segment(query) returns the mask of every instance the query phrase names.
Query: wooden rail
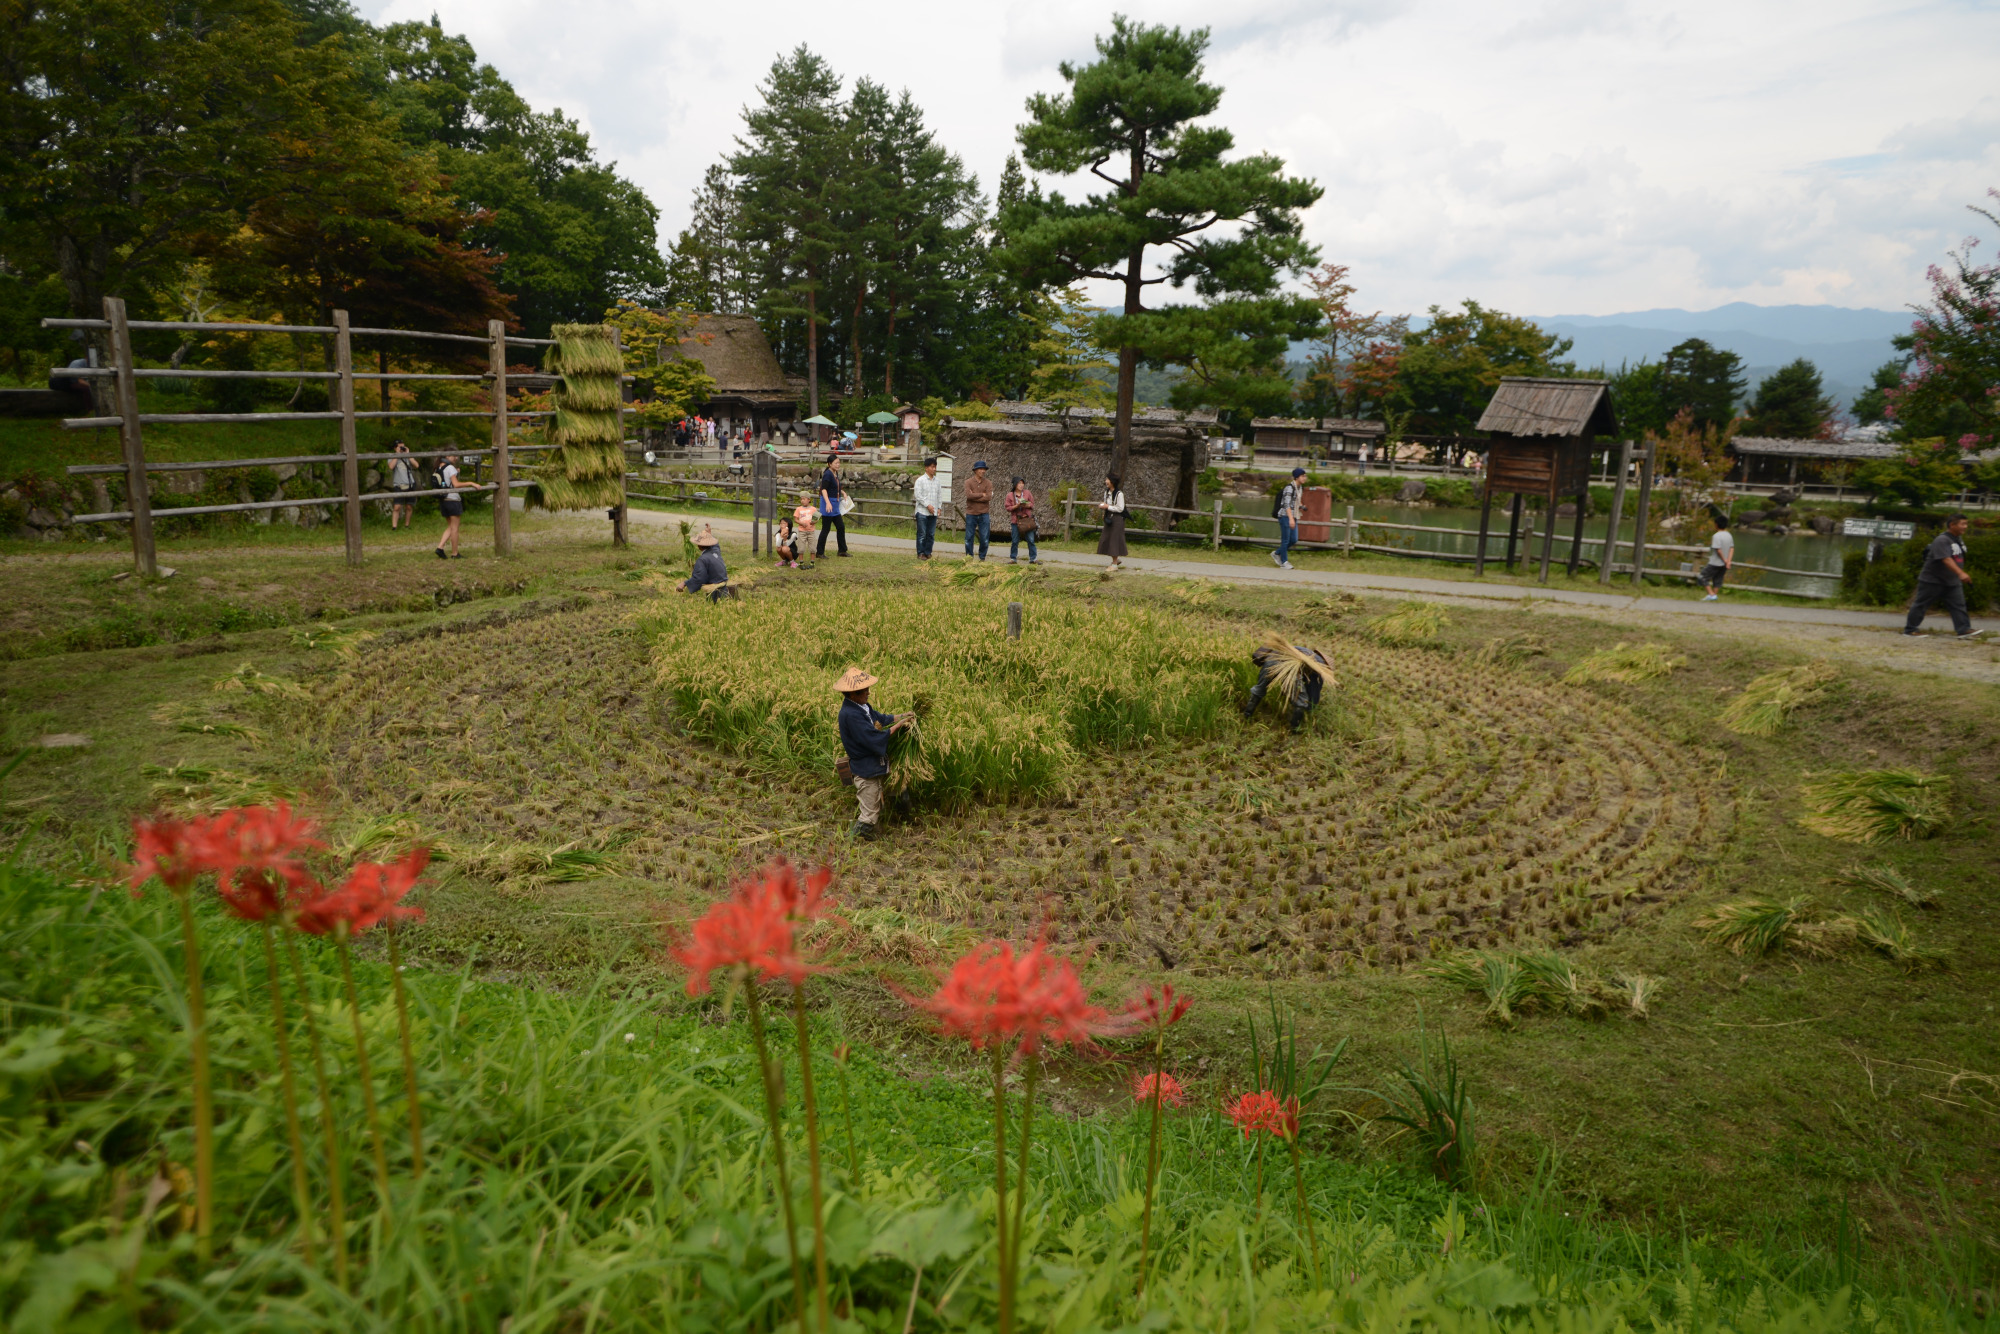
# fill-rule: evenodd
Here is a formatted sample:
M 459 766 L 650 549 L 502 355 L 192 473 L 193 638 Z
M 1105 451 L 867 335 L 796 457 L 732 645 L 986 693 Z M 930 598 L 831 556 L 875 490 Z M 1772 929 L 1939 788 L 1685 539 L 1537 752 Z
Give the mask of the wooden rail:
M 54 375 L 112 381 L 116 415 L 64 419 L 64 429 L 119 428 L 122 463 L 70 467 L 71 474 L 123 473 L 129 509 L 75 517 L 74 522 L 130 522 L 136 569 L 145 576 L 157 577 L 158 567 L 148 475 L 152 473 L 340 462 L 342 473 L 341 496 L 170 508 L 173 517 L 258 511 L 296 506 L 344 506 L 346 562 L 357 567 L 362 559 L 362 502 L 369 500 L 401 500 L 448 493 L 438 490 L 367 493 L 361 491 L 360 463 L 399 456 L 359 452 L 356 427 L 359 421 L 399 418 L 481 418 L 493 422 L 490 449 L 423 451 L 402 456 L 414 459 L 452 453 L 494 459 L 493 483 L 455 490 L 495 493 L 495 554 L 511 554 L 509 422 L 553 415 L 545 411 L 513 411 L 506 404 L 506 349 L 511 346 L 547 347 L 555 341 L 507 335 L 502 321 L 489 321 L 486 336 L 430 331 L 351 327 L 347 311 L 334 311 L 331 326 L 223 322 L 131 321 L 122 299 L 106 297 L 103 319 L 43 319 L 42 328 L 106 331 L 112 365 L 58 370 Z M 391 380 L 490 381 L 494 406 L 486 411 L 441 410 L 359 411 L 354 404 L 353 338 L 419 338 L 488 348 L 491 369 L 482 373 L 369 372 L 357 377 L 382 383 Z M 138 367 L 132 348 L 132 332 L 224 332 L 305 334 L 332 337 L 334 371 L 186 370 Z M 156 465 L 144 457 L 145 426 L 190 423 L 267 423 L 280 421 L 332 421 L 339 424 L 339 454 Z M 324 412 L 142 414 L 136 390 L 140 379 L 170 379 L 329 381 L 333 406 Z M 622 541 L 622 505 L 613 538 Z

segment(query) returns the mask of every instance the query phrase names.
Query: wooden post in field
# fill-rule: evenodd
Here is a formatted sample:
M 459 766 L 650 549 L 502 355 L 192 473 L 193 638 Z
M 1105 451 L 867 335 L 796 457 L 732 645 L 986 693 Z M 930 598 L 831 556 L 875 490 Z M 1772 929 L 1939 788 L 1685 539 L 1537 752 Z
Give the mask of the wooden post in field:
M 494 549 L 497 556 L 511 556 L 511 473 L 509 447 L 507 368 L 504 320 L 489 320 L 493 418 L 491 429 L 491 443 L 493 455 L 493 531 Z
M 1346 537 L 1344 555 L 1348 557 L 1352 557 L 1356 538 L 1356 529 L 1354 507 L 1351 503 L 1346 508 Z M 1482 550 L 1483 548 L 1483 532 L 1482 534 Z
M 335 332 L 337 410 L 340 414 L 340 441 L 343 458 L 343 485 L 346 559 L 349 566 L 358 568 L 362 562 L 362 520 L 356 415 L 349 312 L 336 309 L 333 313 Z
M 614 325 L 613 330 L 614 347 L 619 351 L 620 369 L 616 380 L 618 403 L 617 415 L 618 427 L 617 462 L 620 498 L 612 514 L 614 546 L 627 546 L 627 519 L 628 515 L 626 469 L 627 465 L 624 434 L 626 414 L 624 403 L 625 373 L 623 367 L 622 334 Z
M 1213 549 L 1219 552 L 1222 535 L 1222 527 L 1224 504 L 1222 498 L 1218 496 L 1214 501 L 1212 544 Z
M 1643 587 L 1643 569 L 1649 505 L 1653 481 L 1654 446 L 1650 441 L 1639 451 L 1640 463 L 1640 483 L 1635 518 L 1635 533 L 1633 547 L 1633 584 L 1635 588 Z
M 1067 488 L 1063 509 L 1063 522 L 1061 532 L 1061 539 L 1065 542 L 1069 541 L 1072 518 L 1072 510 L 1075 498 L 1075 487 Z
M 1620 532 L 1628 474 L 1634 446 L 1629 440 L 1621 443 L 1605 544 L 1603 549 L 1599 578 L 1600 585 L 1608 585 L 1611 581 L 1616 548 Z
M 1011 640 L 1019 640 L 1022 632 L 1023 604 L 1019 602 L 1009 602 L 1008 609 L 1007 636 Z
M 137 400 L 134 358 L 124 299 L 107 297 L 102 300 L 105 318 L 109 324 L 112 359 L 117 373 L 114 388 L 117 410 L 121 423 L 121 443 L 124 458 L 136 572 L 145 577 L 156 577 L 158 570 L 142 435 Z

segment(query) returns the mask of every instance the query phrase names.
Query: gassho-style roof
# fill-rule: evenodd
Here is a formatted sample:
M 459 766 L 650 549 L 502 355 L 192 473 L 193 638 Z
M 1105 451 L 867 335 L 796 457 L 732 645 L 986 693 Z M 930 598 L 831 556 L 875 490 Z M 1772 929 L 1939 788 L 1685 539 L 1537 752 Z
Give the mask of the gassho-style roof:
M 1888 441 L 1868 439 L 1804 440 L 1739 436 L 1729 442 L 1729 448 L 1740 455 L 1771 456 L 1822 459 L 1868 459 L 1897 457 L 1901 447 Z
M 716 381 L 714 396 L 793 402 L 797 398 L 754 316 L 739 314 L 696 313 L 689 335 L 670 353 L 663 349 L 662 354 L 698 363 Z
M 1526 377 L 1504 377 L 1478 423 L 1477 430 L 1518 437 L 1575 437 L 1589 434 L 1610 435 L 1618 430 L 1606 380 Z
M 1385 423 L 1352 419 L 1328 418 L 1319 421 L 1300 418 L 1256 418 L 1251 423 L 1253 429 L 1301 430 L 1316 433 L 1349 435 L 1384 434 L 1386 429 Z
M 1162 407 L 1135 406 L 1132 419 L 1135 424 L 1150 425 L 1214 425 L 1219 419 L 1215 410 L 1199 409 L 1184 412 Z M 1055 420 L 1055 413 L 1044 404 L 1025 401 L 997 400 L 990 406 L 1006 420 Z M 1114 414 L 1104 409 L 1072 407 L 1068 414 L 1073 420 L 1110 420 Z

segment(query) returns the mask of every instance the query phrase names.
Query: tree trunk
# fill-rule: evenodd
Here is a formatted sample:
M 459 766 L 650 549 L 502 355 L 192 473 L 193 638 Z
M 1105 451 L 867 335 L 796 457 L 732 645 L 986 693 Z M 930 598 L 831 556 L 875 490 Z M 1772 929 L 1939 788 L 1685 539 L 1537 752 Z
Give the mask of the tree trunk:
M 892 286 L 888 293 L 888 316 L 885 343 L 885 361 L 884 392 L 885 396 L 893 397 L 893 372 L 894 332 L 898 307 L 897 290 Z
M 864 376 L 860 332 L 860 324 L 864 308 L 866 288 L 864 283 L 858 285 L 850 329 L 851 381 L 857 397 L 863 392 Z
M 808 287 L 807 296 L 808 382 L 809 416 L 818 416 L 820 412 L 819 398 L 816 300 L 816 282 Z M 813 277 L 809 272 L 809 283 Z
M 73 236 L 58 237 L 56 246 L 58 269 L 65 287 L 71 318 L 103 320 L 104 274 L 108 264 L 108 248 L 100 242 L 85 249 Z M 115 381 L 108 378 L 93 378 L 83 381 L 91 394 L 95 415 L 114 415 L 117 411 L 113 388 Z M 101 366 L 113 365 L 108 330 L 81 331 L 85 346 L 97 350 L 96 363 Z
M 1126 346 L 1119 349 L 1119 359 L 1113 447 L 1110 471 L 1124 483 L 1130 448 L 1138 354 L 1136 348 Z M 1125 314 L 1131 315 L 1143 312 L 1143 266 L 1144 246 L 1142 242 L 1129 253 L 1125 273 Z M 1128 197 L 1137 195 L 1145 169 L 1146 135 L 1142 129 L 1135 137 L 1130 156 L 1130 174 L 1123 191 Z

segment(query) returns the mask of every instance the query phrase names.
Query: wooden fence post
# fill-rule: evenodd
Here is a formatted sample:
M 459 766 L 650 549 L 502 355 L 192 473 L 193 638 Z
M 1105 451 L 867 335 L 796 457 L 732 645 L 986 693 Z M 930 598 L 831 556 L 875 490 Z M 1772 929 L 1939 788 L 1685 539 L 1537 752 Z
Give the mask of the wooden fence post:
M 1008 621 L 1007 634 L 1009 639 L 1018 641 L 1021 636 L 1023 612 L 1023 604 L 1019 602 L 1010 602 L 1008 608 Z
M 489 320 L 493 418 L 491 434 L 493 457 L 493 513 L 494 549 L 497 556 L 511 556 L 511 463 L 509 449 L 508 399 L 505 325 L 502 320 Z
M 616 382 L 618 402 L 617 417 L 619 439 L 617 453 L 620 498 L 612 514 L 614 546 L 623 547 L 627 545 L 627 524 L 628 510 L 626 473 L 627 463 L 624 432 L 625 428 L 626 410 L 624 404 L 625 378 L 621 332 L 613 325 L 613 343 L 619 354 L 620 368 Z M 753 516 L 753 540 L 754 544 L 754 520 Z
M 122 298 L 106 297 L 102 300 L 105 318 L 109 323 L 112 358 L 116 371 L 115 390 L 117 410 L 121 420 L 121 442 L 125 466 L 135 566 L 141 576 L 156 577 L 158 570 L 142 435 L 137 399 L 134 359 L 125 303 Z
M 1611 582 L 1615 553 L 1620 531 L 1627 480 L 1633 449 L 1632 442 L 1628 440 L 1621 444 L 1605 543 L 1599 577 L 1600 585 L 1607 585 Z
M 1351 503 L 1346 508 L 1346 537 L 1344 555 L 1350 558 L 1353 554 L 1356 534 L 1354 507 Z
M 355 399 L 349 314 L 346 310 L 334 310 L 337 385 L 337 410 L 340 414 L 340 441 L 343 458 L 343 485 L 346 558 L 349 567 L 359 567 L 362 562 L 362 520 Z
M 1221 543 L 1224 503 L 1221 497 L 1217 497 L 1214 501 L 1214 510 L 1212 544 L 1213 549 L 1219 552 Z
M 1635 532 L 1633 548 L 1633 586 L 1642 589 L 1645 546 L 1649 504 L 1653 481 L 1653 445 L 1649 442 L 1640 452 L 1640 482 L 1635 519 Z
M 1067 488 L 1063 509 L 1063 522 L 1061 532 L 1061 540 L 1067 542 L 1070 538 L 1070 531 L 1072 519 L 1072 509 L 1075 498 L 1075 487 Z

